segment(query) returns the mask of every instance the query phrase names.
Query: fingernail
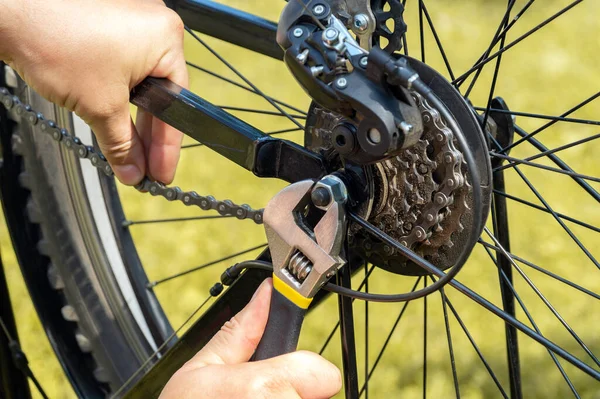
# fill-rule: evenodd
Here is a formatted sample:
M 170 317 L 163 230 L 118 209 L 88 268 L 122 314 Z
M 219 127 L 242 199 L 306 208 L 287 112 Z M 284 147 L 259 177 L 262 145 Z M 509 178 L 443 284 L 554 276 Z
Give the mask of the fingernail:
M 257 289 L 251 298 L 250 302 L 252 302 L 255 298 L 259 292 L 265 289 L 264 287 L 271 283 L 270 282 L 271 278 L 268 278 L 264 280 Z
M 114 165 L 113 170 L 118 179 L 125 185 L 134 185 L 140 182 L 144 177 L 142 172 L 137 166 L 132 164 L 126 165 Z

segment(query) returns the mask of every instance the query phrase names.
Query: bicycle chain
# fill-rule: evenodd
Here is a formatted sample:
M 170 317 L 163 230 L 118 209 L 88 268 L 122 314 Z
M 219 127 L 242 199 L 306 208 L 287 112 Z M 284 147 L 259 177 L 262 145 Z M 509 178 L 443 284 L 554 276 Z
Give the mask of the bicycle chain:
M 54 121 L 45 119 L 42 114 L 33 110 L 31 106 L 23 103 L 18 97 L 14 95 L 5 87 L 0 87 L 0 103 L 9 111 L 14 110 L 18 116 L 27 121 L 33 128 L 38 127 L 42 132 L 51 136 L 54 140 L 75 153 L 78 158 L 90 160 L 93 166 L 99 169 L 108 176 L 114 176 L 113 170 L 104 156 L 93 147 L 83 144 L 79 138 L 69 134 L 67 130 L 58 126 Z M 229 200 L 217 200 L 212 195 L 204 196 L 200 195 L 194 191 L 184 191 L 178 186 L 168 186 L 145 177 L 135 188 L 140 192 L 144 193 L 148 192 L 154 196 L 160 196 L 170 201 L 179 201 L 188 206 L 196 206 L 204 210 L 214 210 L 223 216 L 233 216 L 240 220 L 251 219 L 257 224 L 263 224 L 263 209 L 253 209 L 247 204 L 238 205 Z

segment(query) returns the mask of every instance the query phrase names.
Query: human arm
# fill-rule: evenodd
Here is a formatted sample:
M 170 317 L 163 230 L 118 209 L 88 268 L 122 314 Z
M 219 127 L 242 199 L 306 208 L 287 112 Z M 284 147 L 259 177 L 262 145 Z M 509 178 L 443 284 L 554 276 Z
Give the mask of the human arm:
M 74 112 L 90 125 L 95 133 L 100 148 L 113 168 L 117 177 L 125 184 L 136 184 L 146 175 L 165 183 L 171 183 L 179 157 L 182 133 L 144 112 L 138 112 L 135 127 L 130 116 L 129 91 L 148 76 L 167 78 L 184 87 L 189 83 L 183 52 L 183 25 L 181 19 L 160 0 L 55 0 L 50 2 L 42 0 L 15 1 L 11 0 L 0 0 L 0 58 L 13 68 L 37 92 L 49 100 Z

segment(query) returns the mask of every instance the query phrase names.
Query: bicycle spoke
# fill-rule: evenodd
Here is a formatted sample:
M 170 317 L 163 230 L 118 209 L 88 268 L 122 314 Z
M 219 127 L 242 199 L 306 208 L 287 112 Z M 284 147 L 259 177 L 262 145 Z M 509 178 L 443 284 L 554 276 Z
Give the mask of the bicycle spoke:
M 220 106 L 216 106 L 227 111 L 234 111 L 259 114 L 282 117 L 286 117 L 286 115 L 277 112 L 255 109 L 245 108 L 241 107 L 225 106 Z M 304 115 L 290 114 L 293 118 L 298 119 L 305 119 L 308 118 Z
M 532 203 L 528 201 L 514 196 L 504 192 L 499 191 L 494 189 L 492 193 L 503 196 L 514 201 L 518 202 L 536 209 L 546 213 L 551 214 L 549 210 L 539 205 Z M 555 212 L 558 217 L 576 224 L 596 232 L 600 233 L 600 228 L 581 221 L 558 212 Z
M 233 85 L 237 87 L 245 90 L 260 96 L 261 94 L 249 87 L 243 85 L 230 79 L 211 71 L 196 64 L 186 61 L 187 65 L 195 69 L 203 72 L 209 75 Z M 283 102 L 275 99 L 272 97 L 267 96 L 269 99 L 278 104 L 302 115 L 306 117 L 307 113 L 293 106 Z M 281 115 L 285 116 L 282 112 Z
M 322 355 L 326 349 L 329 343 L 337 330 L 340 326 L 340 324 L 339 320 L 338 320 L 322 346 L 319 352 L 320 355 Z M 362 281 L 358 288 L 359 292 L 367 283 L 369 277 L 376 267 L 372 265 L 364 279 Z
M 571 143 L 566 144 L 555 148 L 544 151 L 540 153 L 523 159 L 523 161 L 530 161 L 552 154 L 592 141 L 600 138 L 600 133 L 595 135 L 584 138 Z M 520 160 L 518 161 L 512 161 L 509 163 L 502 165 L 498 167 L 493 170 L 495 172 L 503 170 L 514 166 L 522 163 Z
M 423 399 L 426 399 L 427 383 L 427 301 L 428 295 L 423 298 L 423 370 L 422 374 L 423 394 Z M 423 287 L 426 288 L 427 286 L 427 280 L 425 277 L 423 280 Z
M 156 219 L 142 220 L 124 220 L 122 223 L 122 227 L 128 227 L 134 225 L 154 224 L 161 223 L 179 222 L 190 221 L 202 220 L 215 219 L 220 219 L 234 217 L 233 215 L 221 216 L 223 215 L 211 215 L 209 216 L 182 217 L 180 218 Z
M 530 287 L 548 308 L 551 312 L 559 321 L 563 326 L 597 365 L 600 366 L 600 362 L 583 341 L 566 321 L 558 312 L 545 296 L 541 292 L 533 282 L 522 270 L 511 257 L 509 253 L 505 250 L 498 240 L 493 236 L 487 227 L 483 228 L 486 233 L 500 249 L 501 254 L 508 260 Z
M 502 27 L 506 25 L 510 16 L 510 12 L 514 4 L 508 6 L 493 36 L 492 40 L 483 54 L 479 58 L 476 63 L 480 62 L 489 56 L 494 47 L 500 40 L 505 38 L 507 33 L 516 22 L 535 0 L 530 0 L 504 29 Z M 479 77 L 483 70 L 483 68 L 479 68 L 477 71 L 464 95 L 467 99 L 470 94 Z M 463 79 L 453 79 L 453 83 L 458 88 L 466 81 L 466 77 Z
M 514 254 L 509 252 L 510 256 L 516 261 L 520 262 L 522 264 L 532 268 L 554 279 L 572 287 L 573 288 L 598 300 L 600 300 L 600 295 L 593 292 L 570 281 L 549 271 L 522 258 Z M 478 243 L 487 248 L 492 249 L 498 252 L 500 251 L 500 248 L 496 246 L 484 241 L 480 239 Z
M 457 373 L 454 353 L 451 333 L 448 316 L 446 301 L 446 297 L 443 287 L 440 290 L 440 296 L 442 304 L 443 314 L 448 346 L 450 360 L 452 371 L 454 386 L 455 394 L 457 399 L 460 399 L 460 392 Z M 430 276 L 433 282 L 435 282 L 432 276 Z
M 500 274 L 505 281 L 507 285 L 511 290 L 518 303 L 536 332 L 541 335 L 541 331 L 533 319 L 529 311 L 516 291 L 511 283 L 506 276 L 503 270 L 500 270 Z M 547 351 L 559 371 L 574 394 L 576 398 L 580 398 L 580 397 L 571 381 L 566 372 L 562 366 L 559 362 L 555 354 L 547 347 Z M 492 260 L 494 264 L 498 264 L 492 253 L 486 247 L 486 251 Z
M 583 119 L 554 116 L 542 114 L 522 112 L 518 111 L 502 109 L 492 108 L 489 111 L 497 113 L 530 118 L 539 119 L 549 120 L 559 122 L 600 126 L 600 121 Z M 483 107 L 476 106 L 472 108 L 478 111 L 485 111 L 487 108 Z
M 501 149 L 499 152 L 504 153 L 510 149 L 524 142 L 552 126 L 560 120 L 556 119 L 545 124 L 532 132 L 527 134 L 518 140 L 507 146 Z M 593 101 L 600 96 L 600 91 L 591 96 L 560 115 L 559 114 L 559 118 L 563 118 L 577 111 L 588 104 Z
M 423 14 L 423 0 L 419 0 L 419 24 L 420 44 L 421 56 L 421 60 L 424 64 L 426 62 L 425 51 L 424 31 Z
M 422 5 L 422 10 L 425 17 L 427 21 L 441 55 L 445 64 L 447 70 L 452 81 L 455 77 L 447 56 L 440 39 L 436 30 L 433 23 L 429 13 L 423 0 L 421 3 Z
M 266 247 L 268 245 L 265 243 L 227 256 L 192 268 L 186 270 L 158 280 L 148 283 L 148 288 L 151 289 L 158 285 L 174 279 L 217 264 L 231 259 L 236 257 L 253 251 L 259 249 Z
M 171 343 L 171 342 L 177 335 L 193 318 L 210 300 L 214 296 L 210 295 L 188 316 L 188 317 L 179 328 L 172 333 L 157 349 L 154 353 L 150 355 L 148 359 L 137 369 L 121 387 L 113 394 L 111 396 L 116 398 L 128 388 L 129 384 L 131 384 L 140 373 L 146 370 L 146 368 L 154 358 L 158 356 L 164 348 Z
M 227 61 L 210 46 L 190 29 L 186 27 L 185 28 L 187 32 L 225 65 L 257 93 L 273 106 L 276 109 L 298 127 L 303 129 L 303 126 L 280 106 L 274 101 L 267 96 L 256 86 Z
M 534 194 L 547 210 L 551 213 L 554 218 L 559 224 L 586 255 L 592 262 L 596 267 L 600 269 L 600 265 L 598 262 L 585 246 L 584 246 L 578 238 L 558 216 L 543 197 L 538 191 L 524 175 L 516 165 L 514 169 Z
M 448 306 L 463 331 L 467 337 L 471 345 L 474 349 L 482 362 L 488 373 L 498 388 L 500 392 L 505 399 L 509 399 L 508 395 L 507 395 L 494 372 L 489 364 L 485 358 L 466 327 L 463 321 L 460 317 L 452 304 L 445 294 L 442 294 L 443 300 Z
M 503 49 L 499 50 L 476 64 L 452 82 L 454 84 L 463 80 L 474 72 L 484 67 L 488 63 L 515 46 L 531 35 L 535 33 L 577 5 L 584 1 L 582 0 L 577 0 L 572 3 L 544 21 L 534 28 L 530 30 L 504 47 Z
M 531 162 L 526 160 L 500 154 L 492 151 L 489 156 L 493 157 L 511 161 L 511 164 L 507 165 L 509 167 L 515 167 L 519 164 L 526 165 L 550 171 L 557 173 L 579 178 L 596 182 L 600 183 L 600 178 L 596 177 L 565 170 L 552 167 L 537 163 Z M 496 172 L 498 170 L 497 168 L 492 171 Z
M 583 179 L 576 177 L 572 176 L 572 179 L 582 188 L 593 198 L 600 203 L 600 193 L 590 186 L 588 182 Z M 562 159 L 560 159 L 557 155 L 553 154 L 550 154 L 546 156 L 556 165 L 563 170 L 574 172 Z M 527 138 L 528 143 L 529 143 L 541 152 L 548 151 L 548 148 L 545 146 L 535 138 L 531 137 Z M 519 126 L 515 126 L 515 133 L 523 137 L 528 136 Z M 501 147 L 494 138 L 493 141 L 498 149 L 501 149 Z
M 367 381 L 366 379 L 365 384 L 369 381 L 372 376 L 384 353 L 391 339 L 393 334 L 397 327 L 408 305 L 412 301 L 404 302 L 403 306 L 392 327 L 391 331 L 389 332 L 377 357 L 367 376 Z M 420 275 L 417 279 L 411 290 L 411 293 L 415 291 L 422 277 Z M 364 383 L 359 393 L 361 397 L 365 389 Z
M 346 296 L 338 295 L 338 303 L 340 326 L 343 372 L 345 394 L 346 398 L 354 398 L 358 397 L 358 371 L 356 357 L 356 349 L 353 310 L 353 303 L 352 298 Z M 337 271 L 336 281 L 338 285 L 349 288 L 351 287 L 351 275 L 349 267 L 344 267 Z
M 364 361 L 365 383 L 365 399 L 368 399 L 369 394 L 368 381 L 367 377 L 369 370 L 369 315 L 369 301 L 364 301 L 365 309 L 365 357 Z M 369 292 L 368 281 L 368 277 L 369 273 L 368 268 L 368 264 L 369 263 L 365 262 L 364 267 L 365 273 L 364 282 L 365 280 L 364 291 L 368 293 Z

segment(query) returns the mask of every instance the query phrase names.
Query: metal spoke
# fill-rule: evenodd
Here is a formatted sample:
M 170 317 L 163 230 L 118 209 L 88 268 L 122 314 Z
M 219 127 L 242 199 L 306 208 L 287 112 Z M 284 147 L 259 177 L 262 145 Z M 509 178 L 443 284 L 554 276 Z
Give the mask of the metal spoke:
M 492 193 L 503 196 L 514 201 L 518 202 L 536 209 L 546 213 L 551 214 L 549 210 L 541 206 L 528 201 L 506 193 L 494 189 Z M 600 233 L 600 228 L 581 221 L 558 212 L 555 212 L 558 217 L 594 231 Z
M 498 151 L 504 153 L 510 149 L 524 142 L 552 126 L 560 120 L 556 119 L 545 124 L 532 132 L 527 134 L 518 140 L 507 146 Z M 560 115 L 559 114 L 559 118 L 564 118 L 580 109 L 596 99 L 596 98 L 600 97 L 600 91 L 591 96 Z
M 541 335 L 541 331 L 533 319 L 529 311 L 516 291 L 514 287 L 507 277 L 503 270 L 499 270 L 501 275 L 512 292 L 515 298 L 529 321 L 536 332 Z M 559 362 L 556 356 L 550 348 L 546 347 L 548 353 L 551 357 L 554 363 L 559 371 L 574 394 L 576 398 L 580 398 L 580 397 L 571 381 L 566 372 L 562 366 Z M 490 250 L 486 248 L 486 251 L 492 260 L 495 265 L 497 262 Z
M 516 255 L 512 253 L 508 252 L 513 259 L 544 274 L 573 288 L 598 300 L 600 300 L 600 295 L 595 293 L 592 291 L 580 286 L 565 278 L 555 274 Z M 478 243 L 487 248 L 492 249 L 498 252 L 500 248 L 496 246 L 484 241 L 480 239 Z
M 447 56 L 440 39 L 432 21 L 432 20 L 423 0 L 422 3 L 422 10 L 427 20 L 429 26 L 433 35 L 448 72 L 452 81 L 455 77 Z
M 250 113 L 254 113 L 264 115 L 268 115 L 282 117 L 286 117 L 286 115 L 277 112 L 255 109 L 245 108 L 241 107 L 225 106 L 216 106 L 224 110 L 230 111 L 234 111 Z M 289 114 L 294 118 L 297 119 L 307 119 L 306 115 Z
M 321 355 L 323 354 L 334 335 L 337 330 L 340 326 L 340 324 L 339 320 L 338 320 L 335 325 L 326 339 L 319 352 L 320 356 Z M 359 292 L 367 283 L 369 277 L 375 268 L 375 266 L 371 266 L 371 267 L 365 277 L 361 283 L 358 288 Z
M 484 67 L 485 65 L 513 47 L 551 22 L 562 15 L 583 1 L 584 0 L 577 0 L 572 3 L 544 21 L 509 44 L 505 47 L 480 61 L 452 82 L 454 84 L 456 84 L 472 74 L 474 72 Z
M 420 40 L 421 60 L 424 64 L 426 62 L 425 51 L 424 31 L 423 14 L 423 10 L 424 6 L 423 4 L 423 0 L 419 0 L 419 26 Z
M 423 369 L 422 373 L 423 393 L 423 399 L 426 399 L 427 385 L 427 319 L 428 321 L 427 314 L 427 301 L 428 295 L 423 298 Z M 426 288 L 427 286 L 427 278 L 423 278 L 423 287 Z
M 375 361 L 368 374 L 367 378 L 360 391 L 358 396 L 362 396 L 365 389 L 365 385 L 372 376 L 384 353 L 390 341 L 392 336 L 398 325 L 408 305 L 412 301 L 408 301 L 403 304 L 403 306 L 401 310 L 395 321 L 391 330 L 387 336 L 379 353 Z M 422 277 L 420 275 L 417 279 L 411 290 L 411 293 L 415 291 Z
M 500 54 L 497 58 L 492 80 L 490 87 L 486 109 L 483 115 L 481 127 L 485 131 L 487 123 L 495 89 L 501 63 L 502 57 Z M 514 5 L 515 0 L 509 0 L 507 10 L 505 14 L 504 22 L 502 26 L 506 25 L 511 10 Z M 500 44 L 499 49 L 501 50 L 504 48 L 506 35 L 504 35 L 500 40 Z
M 579 124 L 591 125 L 596 126 L 600 126 L 600 121 L 564 117 L 533 113 L 529 113 L 511 110 L 492 108 L 489 110 L 492 112 L 517 116 L 539 119 L 551 120 L 551 121 L 572 123 Z M 478 106 L 472 108 L 478 111 L 485 111 L 487 108 Z
M 512 265 L 531 288 L 563 326 L 597 365 L 600 366 L 600 362 L 583 341 L 566 321 L 558 312 L 546 297 L 541 292 L 529 277 L 528 277 L 511 257 L 509 253 L 505 250 L 499 241 L 491 233 L 487 227 L 483 229 L 499 248 L 501 253 Z
M 559 224 L 567 233 L 573 240 L 592 262 L 596 267 L 600 269 L 600 264 L 589 251 L 581 242 L 577 237 L 568 227 L 550 206 L 544 198 L 532 184 L 524 175 L 516 165 L 514 169 L 530 189 L 534 193 L 538 199 L 543 205 L 552 215 Z
M 218 79 L 222 80 L 228 83 L 257 95 L 261 95 L 261 94 L 249 87 L 243 85 L 209 70 L 191 62 L 187 61 L 186 62 L 187 65 L 193 68 L 203 72 Z M 283 102 L 275 99 L 272 97 L 266 96 L 271 100 L 276 103 L 293 111 L 305 116 L 307 115 L 307 113 L 293 106 Z
M 448 345 L 450 361 L 452 370 L 454 386 L 456 398 L 460 399 L 460 392 L 457 373 L 454 352 L 453 348 L 453 344 L 449 322 L 447 308 L 445 291 L 442 287 L 440 290 L 440 298 L 441 298 L 445 327 Z M 433 282 L 435 282 L 433 277 L 430 276 Z
M 192 319 L 210 300 L 214 296 L 210 295 L 190 314 L 190 315 L 177 330 L 174 331 L 157 349 L 129 378 L 112 396 L 116 398 L 128 388 L 129 384 L 141 373 L 146 370 L 151 361 L 161 353 L 163 349 L 167 347 L 171 342 L 183 328 L 183 327 L 189 323 Z
M 220 219 L 234 217 L 233 215 L 225 215 L 227 216 L 219 215 L 210 215 L 208 216 L 182 217 L 178 218 L 158 219 L 140 220 L 125 220 L 121 223 L 122 227 L 128 227 L 134 225 L 152 224 L 161 223 L 179 222 L 200 220 L 215 219 Z
M 358 371 L 356 357 L 356 349 L 352 298 L 346 296 L 338 295 L 338 302 L 342 356 L 344 387 L 346 398 L 358 398 Z M 344 267 L 337 271 L 336 281 L 339 286 L 351 288 L 351 275 L 349 267 Z M 345 253 L 349 253 L 346 249 Z
M 588 182 L 583 179 L 576 177 L 571 178 L 593 198 L 600 203 L 600 193 L 590 186 Z M 555 154 L 549 154 L 548 157 L 553 163 L 563 170 L 573 172 L 573 169 L 569 167 L 569 165 L 561 159 Z M 534 137 L 530 137 L 526 139 L 531 145 L 540 151 L 543 152 L 549 149 Z M 515 125 L 515 132 L 522 137 L 526 137 L 527 133 L 522 129 L 518 126 Z M 491 139 L 499 151 L 501 148 L 500 144 L 493 138 Z
M 281 108 L 281 106 L 267 96 L 255 85 L 227 61 L 217 52 L 203 40 L 190 29 L 186 27 L 186 31 L 224 64 L 241 79 L 257 93 L 261 96 L 282 114 L 286 116 L 290 121 L 300 128 L 304 127 L 288 113 Z
M 227 256 L 192 268 L 161 279 L 149 282 L 147 287 L 150 289 L 155 287 L 160 284 L 202 269 L 209 267 L 236 257 L 253 251 L 267 246 L 267 244 L 265 243 L 256 246 Z
M 493 49 L 500 40 L 505 38 L 507 33 L 517 20 L 519 16 L 523 14 L 529 7 L 534 0 L 530 0 L 530 1 L 515 17 L 506 27 L 506 24 L 510 16 L 510 12 L 514 4 L 509 6 L 505 12 L 488 47 L 482 55 L 476 62 L 477 63 L 487 58 Z M 483 68 L 479 68 L 477 71 L 465 93 L 467 99 L 483 70 Z M 467 77 L 463 79 L 453 79 L 453 83 L 456 82 L 455 86 L 458 88 L 463 84 Z
M 365 399 L 368 399 L 369 395 L 368 380 L 367 378 L 369 370 L 369 301 L 364 301 L 365 309 L 365 358 L 364 362 L 365 384 Z M 364 287 L 364 291 L 368 293 L 369 292 L 368 281 L 369 270 L 368 269 L 368 264 L 369 263 L 365 262 L 364 267 L 365 272 L 365 276 L 364 280 L 365 282 Z
M 491 313 L 514 326 L 523 333 L 537 342 L 550 350 L 595 379 L 600 380 L 600 371 L 596 370 L 547 338 L 533 330 L 517 319 L 504 311 L 477 293 L 466 286 L 456 279 L 451 279 L 447 284 L 452 287 Z M 350 212 L 349 217 L 367 232 L 392 247 L 428 272 L 440 278 L 444 278 L 447 274 L 429 262 L 405 247 L 401 245 L 388 235 L 354 213 Z
M 542 164 L 531 162 L 526 160 L 504 155 L 491 151 L 489 156 L 511 161 L 513 163 L 506 165 L 509 167 L 515 167 L 519 164 L 527 165 L 530 166 L 550 171 L 557 173 L 592 181 L 600 183 L 600 178 L 592 176 L 582 174 L 575 172 L 565 170 L 548 166 Z M 494 172 L 499 169 L 493 169 Z
M 494 372 L 489 364 L 485 358 L 466 327 L 462 319 L 458 314 L 454 307 L 450 301 L 444 293 L 442 293 L 443 300 L 448 306 L 463 331 L 482 362 L 488 373 L 498 388 L 500 392 L 505 399 L 509 399 L 508 395 L 507 395 Z
M 553 149 L 549 149 L 540 153 L 523 159 L 523 161 L 530 161 L 562 151 L 600 138 L 600 133 L 595 135 L 591 136 L 557 147 Z M 500 166 L 494 169 L 494 171 L 498 171 L 506 169 L 522 163 L 522 161 L 511 161 L 510 163 Z

